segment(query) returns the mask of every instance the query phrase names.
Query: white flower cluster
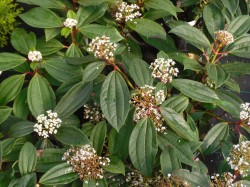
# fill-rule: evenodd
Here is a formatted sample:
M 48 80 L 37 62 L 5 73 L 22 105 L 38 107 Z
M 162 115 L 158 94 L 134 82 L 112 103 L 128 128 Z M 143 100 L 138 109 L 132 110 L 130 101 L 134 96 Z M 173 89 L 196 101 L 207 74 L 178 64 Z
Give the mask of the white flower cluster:
M 110 38 L 105 36 L 100 37 L 95 37 L 97 38 L 93 39 L 89 45 L 89 48 L 87 49 L 89 52 L 93 52 L 95 57 L 100 59 L 109 60 L 113 60 L 114 56 L 114 52 L 117 46 L 117 44 L 110 42 Z
M 228 45 L 234 42 L 234 38 L 233 35 L 228 32 L 224 30 L 220 30 L 216 32 L 215 31 L 216 40 L 217 40 L 222 44 L 220 45 L 224 46 Z
M 240 119 L 243 120 L 248 120 L 247 124 L 250 125 L 250 103 L 249 103 L 245 102 L 247 103 L 242 103 L 240 106 L 242 110 L 240 113 Z
M 127 173 L 126 175 L 126 179 L 125 179 L 127 183 L 128 183 L 130 187 L 139 187 L 137 186 L 144 187 L 148 187 L 150 185 L 151 181 L 149 178 L 149 181 L 138 172 L 140 171 L 134 170 L 132 171 Z
M 35 61 L 36 62 L 42 61 L 42 55 L 40 51 L 30 51 L 28 54 L 28 59 L 33 62 Z
M 141 17 L 142 15 L 139 11 L 140 7 L 138 5 L 134 4 L 129 5 L 125 2 L 121 2 L 123 3 L 118 3 L 118 9 L 115 15 L 117 21 L 121 22 L 123 21 L 127 22 L 128 21 L 132 21 L 133 19 Z
M 147 85 L 136 90 L 136 92 L 132 93 L 130 103 L 134 105 L 135 107 L 134 121 L 137 122 L 141 119 L 148 116 L 149 117 L 153 120 L 155 127 L 158 132 L 163 132 L 167 129 L 166 128 L 163 124 L 164 120 L 157 106 L 157 105 L 162 103 L 165 99 L 165 95 L 163 90 L 159 90 L 157 93 L 155 90 L 157 88 Z
M 215 174 L 210 177 L 211 179 L 211 185 L 209 186 L 220 186 L 223 187 L 221 186 L 225 187 L 223 186 L 228 187 L 238 187 L 238 185 L 236 186 L 233 184 L 235 179 L 236 179 L 236 176 L 229 172 L 226 172 L 222 174 L 224 175 L 220 176 L 219 174 Z
M 84 107 L 84 113 L 83 118 L 85 119 L 89 119 L 90 122 L 97 123 L 104 119 L 104 116 L 101 110 L 99 105 L 96 104 L 98 103 L 94 103 L 94 105 L 85 104 Z
M 70 28 L 71 28 L 77 25 L 78 21 L 76 19 L 68 18 L 63 22 L 63 24 L 64 26 Z
M 244 141 L 240 143 L 233 146 L 233 148 L 230 152 L 230 154 L 228 158 L 227 156 L 227 160 L 232 169 L 236 170 L 234 171 L 239 171 L 240 174 L 244 176 L 244 174 L 245 174 L 249 171 L 250 167 L 250 141 Z
M 177 76 L 179 72 L 178 68 L 174 68 L 175 62 L 171 59 L 158 58 L 152 63 L 151 64 L 149 68 L 153 70 L 153 71 L 151 75 L 152 77 L 160 79 L 162 82 L 167 83 L 171 82 L 173 78 L 173 76 Z
M 57 113 L 55 112 L 53 113 L 50 109 L 48 112 L 47 110 L 47 115 L 42 114 L 36 117 L 37 121 L 37 122 L 34 126 L 34 131 L 38 133 L 39 136 L 43 136 L 44 138 L 48 138 L 49 136 L 49 134 L 55 134 L 57 133 L 57 129 L 60 127 L 62 122 L 60 118 L 59 120 Z
M 104 171 L 103 171 L 102 167 L 105 166 L 109 165 L 111 159 L 103 157 L 97 155 L 95 149 L 90 146 L 89 144 L 81 146 L 75 147 L 71 146 L 64 154 L 62 158 L 62 160 L 66 160 L 67 162 L 68 163 L 72 165 L 73 169 L 76 173 L 78 173 L 80 179 L 85 181 L 87 184 L 89 180 L 103 179 L 103 175 Z

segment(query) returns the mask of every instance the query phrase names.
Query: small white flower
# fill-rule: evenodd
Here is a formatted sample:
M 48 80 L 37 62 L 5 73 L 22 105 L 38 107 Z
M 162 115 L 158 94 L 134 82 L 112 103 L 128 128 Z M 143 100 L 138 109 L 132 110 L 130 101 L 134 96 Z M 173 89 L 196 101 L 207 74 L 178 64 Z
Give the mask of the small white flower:
M 63 22 L 63 24 L 64 26 L 70 28 L 71 28 L 77 25 L 78 21 L 76 19 L 68 18 Z
M 35 61 L 36 62 L 42 61 L 42 55 L 40 51 L 30 51 L 28 54 L 28 59 L 33 62 Z
M 118 4 L 117 11 L 115 15 L 117 21 L 123 21 L 127 22 L 128 21 L 132 21 L 133 19 L 141 17 L 142 15 L 139 11 L 140 7 L 139 6 L 135 4 L 131 4 L 129 5 L 125 2 L 119 3 L 118 1 Z
M 223 46 L 228 45 L 234 42 L 234 38 L 232 34 L 224 30 L 220 30 L 216 32 L 215 31 L 216 40 L 218 40 Z
M 250 103 L 245 102 L 247 103 L 242 103 L 240 106 L 242 110 L 241 109 L 240 115 L 240 119 L 243 120 L 247 120 L 247 124 L 250 125 Z

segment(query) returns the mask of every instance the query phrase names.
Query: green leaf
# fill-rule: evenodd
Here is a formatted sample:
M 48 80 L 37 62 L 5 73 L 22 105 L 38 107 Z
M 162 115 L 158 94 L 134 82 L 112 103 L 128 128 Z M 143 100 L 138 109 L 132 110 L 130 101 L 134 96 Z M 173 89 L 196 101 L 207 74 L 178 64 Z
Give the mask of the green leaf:
M 224 84 L 228 79 L 229 78 L 229 74 L 224 68 L 219 65 L 208 63 L 206 65 L 206 70 L 208 74 L 210 79 L 215 83 L 215 87 L 217 88 Z
M 5 105 L 9 102 L 13 100 L 14 100 L 21 90 L 24 82 L 25 76 L 24 74 L 20 74 L 18 75 L 13 75 L 7 78 L 2 82 L 1 81 L 0 88 L 1 92 L 0 93 L 0 105 Z
M 226 71 L 230 73 L 230 75 L 237 76 L 241 76 L 246 74 L 250 74 L 250 65 L 249 63 L 237 62 L 229 62 L 231 63 L 223 64 L 222 65 L 222 66 Z
M 16 179 L 12 180 L 8 187 L 34 187 L 36 184 L 37 178 L 35 173 L 30 173 L 32 174 L 27 174 L 18 179 Z
M 229 78 L 224 84 L 226 86 L 231 90 L 235 92 L 240 93 L 240 86 L 238 82 L 237 82 L 233 79 Z
M 158 134 L 158 137 L 159 147 L 163 150 L 170 146 L 174 148 L 177 154 L 180 161 L 181 162 L 188 165 L 192 166 L 193 164 L 193 155 L 192 151 L 187 143 L 181 140 L 181 138 L 173 132 L 169 130 L 168 130 L 166 134 Z
M 121 174 L 125 175 L 125 166 L 121 159 L 117 157 L 113 156 L 110 156 L 109 159 L 110 159 L 110 163 L 109 165 L 104 167 L 103 169 L 109 172 L 117 174 Z
M 184 62 L 183 60 L 184 70 L 185 70 L 187 69 L 195 71 L 203 71 L 203 67 L 195 60 L 189 58 L 185 58 Z
M 93 39 L 97 37 L 100 37 L 104 35 L 110 38 L 111 42 L 118 42 L 123 39 L 123 38 L 115 27 L 111 26 L 107 26 L 95 24 L 87 24 L 89 25 L 85 25 L 79 28 L 80 32 L 87 37 L 91 39 Z
M 68 145 L 80 145 L 91 144 L 90 140 L 87 137 L 82 131 L 74 127 L 65 125 L 66 126 L 62 126 L 57 130 L 59 131 L 55 134 L 55 138 L 61 142 L 62 143 Z
M 84 181 L 82 185 L 82 187 L 108 187 L 108 185 L 105 179 L 101 179 L 97 180 L 92 180 Z
M 178 96 L 174 96 L 169 98 L 161 104 L 161 107 L 165 107 L 170 108 L 177 112 L 178 113 L 182 113 L 187 107 L 189 103 L 189 101 L 188 97 L 181 95 L 176 95 Z
M 219 99 L 215 92 L 206 86 L 199 82 L 191 80 L 185 79 L 174 79 L 171 83 L 172 85 L 185 95 L 197 101 L 208 103 L 213 103 L 217 101 Z
M 115 0 L 90 0 L 92 1 L 88 0 L 78 0 L 78 2 L 79 4 L 84 6 L 95 5 L 99 5 L 103 3 L 109 3 L 116 4 L 117 1 Z
M 192 168 L 192 172 L 195 172 L 200 173 L 205 175 L 209 172 L 207 166 L 201 161 L 199 160 L 194 162 L 194 166 Z
M 35 49 L 36 45 L 36 37 L 34 33 L 33 32 L 27 33 L 24 29 L 16 28 L 11 34 L 11 43 L 14 48 L 18 51 L 26 55 L 31 51 L 33 51 Z
M 174 171 L 181 168 L 181 163 L 179 161 L 178 156 L 174 148 L 170 147 L 165 148 L 161 154 L 160 158 L 161 170 L 165 176 L 169 176 L 167 175 L 170 174 Z
M 93 80 L 102 72 L 106 65 L 106 63 L 102 61 L 99 61 L 91 63 L 90 64 L 86 66 L 83 72 L 83 82 L 88 82 Z
M 62 43 L 55 39 L 52 39 L 48 41 L 43 40 L 45 39 L 42 39 L 38 40 L 36 49 L 41 52 L 43 56 L 46 56 L 54 53 L 59 51 L 64 48 L 64 45 Z
M 17 96 L 14 101 L 13 106 L 13 112 L 14 116 L 24 119 L 26 119 L 30 111 L 28 106 L 27 99 L 27 88 L 26 88 L 22 90 Z
M 41 1 L 33 0 L 17 0 L 17 2 L 19 2 L 32 5 L 37 5 L 45 8 L 58 9 L 64 9 L 67 7 L 61 2 L 63 1 L 53 0 L 45 0 Z
M 49 74 L 56 79 L 61 82 L 64 82 L 70 79 L 75 76 L 82 75 L 83 73 L 83 71 L 81 67 L 68 64 L 69 63 L 66 63 L 65 59 L 57 58 L 51 58 L 49 59 L 42 62 L 44 63 L 42 63 L 44 67 Z
M 60 34 L 61 30 L 61 28 L 47 28 L 45 29 L 44 29 L 46 41 L 48 41 L 54 38 L 59 34 Z
M 89 24 L 93 22 L 104 15 L 106 11 L 107 7 L 106 3 L 98 6 L 92 6 L 84 7 L 80 6 L 79 10 L 77 11 L 78 23 L 78 27 Z
M 174 174 L 183 178 L 190 184 L 190 187 L 195 187 L 199 186 L 202 187 L 206 187 L 210 186 L 210 181 L 206 174 L 202 174 L 195 172 L 190 172 L 187 170 L 181 169 L 176 171 L 175 170 Z
M 176 17 L 177 17 L 176 13 L 176 9 L 172 2 L 169 0 L 156 0 L 158 1 L 152 0 L 145 0 L 144 3 L 145 6 L 149 8 L 163 10 L 167 12 Z
M 6 120 L 8 118 L 12 111 L 12 108 L 5 106 L 4 107 L 0 107 L 0 124 Z
M 79 58 L 83 57 L 83 55 L 79 47 L 77 46 L 76 46 L 73 42 L 67 50 L 65 54 L 65 57 L 70 57 Z
M 92 130 L 90 137 L 90 140 L 93 144 L 93 148 L 96 150 L 98 155 L 101 155 L 103 148 L 104 143 L 105 141 L 107 130 L 107 126 L 106 121 L 102 121 L 97 124 L 96 125 Z
M 210 43 L 206 36 L 199 30 L 198 29 L 187 24 L 181 24 L 183 25 L 179 25 L 173 28 L 169 33 L 171 33 L 175 34 L 181 38 L 187 41 L 187 42 L 201 50 L 210 46 Z
M 234 19 L 229 23 L 227 27 L 227 31 L 233 35 L 235 39 L 236 38 L 237 38 L 243 35 L 249 31 L 250 27 L 250 17 L 247 15 L 242 15 L 240 16 L 239 16 Z
M 183 0 L 181 1 L 182 5 L 181 3 L 182 7 L 186 7 L 189 6 L 194 5 L 200 1 L 198 0 Z
M 47 110 L 53 110 L 55 106 L 56 102 L 55 94 L 54 93 L 51 87 L 45 78 L 38 74 L 36 74 L 31 80 L 29 85 L 28 88 L 27 99 L 30 110 L 34 117 L 35 116 L 36 117 L 41 114 L 45 114 Z
M 246 34 L 248 35 L 245 35 L 241 37 L 236 40 L 230 45 L 228 46 L 227 51 L 229 51 L 229 55 L 230 54 L 241 57 L 246 58 L 250 58 L 250 54 L 249 56 L 250 50 L 250 35 Z
M 35 123 L 34 122 L 26 121 L 20 121 L 22 122 L 15 123 L 11 128 L 9 132 L 9 136 L 12 137 L 20 137 L 25 136 L 32 133 L 34 131 L 34 127 Z
M 167 123 L 171 128 L 172 129 L 181 137 L 188 140 L 192 141 L 196 141 L 200 138 L 197 137 L 197 135 L 190 127 L 181 115 L 177 113 L 173 110 L 171 108 L 161 107 L 161 113 L 163 117 Z
M 215 152 L 215 151 L 219 149 L 221 141 L 226 139 L 229 134 L 229 125 L 226 123 L 225 122 L 221 122 L 212 127 L 208 132 L 205 137 L 203 141 L 204 142 L 201 148 L 203 153 L 206 154 L 211 154 Z
M 18 162 L 19 170 L 22 176 L 32 173 L 35 169 L 37 162 L 37 157 L 36 148 L 30 142 L 26 142 L 28 143 L 25 143 L 20 152 Z
M 131 29 L 142 35 L 146 37 L 152 38 L 156 38 L 165 40 L 166 38 L 166 33 L 162 26 L 155 22 L 151 20 L 142 18 L 140 19 L 133 19 L 133 21 L 130 21 L 126 22 L 127 26 Z
M 123 125 L 127 117 L 129 111 L 130 105 L 129 107 L 130 94 L 127 86 L 125 81 L 119 72 L 113 71 L 106 77 L 101 89 L 100 102 L 101 109 L 105 117 L 110 124 L 112 126 L 118 131 Z
M 0 140 L 0 167 L 2 167 L 2 161 L 3 153 L 2 142 Z M 0 181 L 1 183 L 1 179 L 0 177 Z
M 129 145 L 129 152 L 130 158 L 135 168 L 139 170 L 144 176 L 151 176 L 152 173 L 155 160 L 155 157 L 157 153 L 158 148 L 157 137 L 156 131 L 153 123 L 151 119 L 145 118 L 141 120 L 140 120 L 134 128 L 130 138 Z
M 92 91 L 93 83 L 91 82 L 83 84 L 84 83 L 80 82 L 72 87 L 62 98 L 58 103 L 55 108 L 54 111 L 58 113 L 59 116 L 61 116 L 61 118 L 65 118 L 71 115 L 72 114 L 86 103 L 90 96 L 90 94 Z
M 16 54 L 3 52 L 4 53 L 0 53 L 0 71 L 4 71 L 18 66 L 22 64 L 26 61 L 26 58 L 25 58 L 21 56 Z
M 222 14 L 220 9 L 215 5 L 213 3 L 209 3 L 205 5 L 203 12 L 203 17 L 206 27 L 207 28 L 210 35 L 214 38 L 215 36 L 215 32 L 224 29 L 224 25 L 225 19 Z
M 19 14 L 19 16 L 24 22 L 33 27 L 40 28 L 51 28 L 62 27 L 63 25 L 63 24 L 59 16 L 57 15 L 52 11 L 46 8 L 39 7 L 35 7 L 26 12 L 22 14 Z
M 40 179 L 39 183 L 46 185 L 54 185 L 67 184 L 73 181 L 78 178 L 78 174 L 74 172 L 73 171 L 72 166 L 66 163 L 62 163 L 62 164 L 57 165 L 52 168 L 45 173 Z

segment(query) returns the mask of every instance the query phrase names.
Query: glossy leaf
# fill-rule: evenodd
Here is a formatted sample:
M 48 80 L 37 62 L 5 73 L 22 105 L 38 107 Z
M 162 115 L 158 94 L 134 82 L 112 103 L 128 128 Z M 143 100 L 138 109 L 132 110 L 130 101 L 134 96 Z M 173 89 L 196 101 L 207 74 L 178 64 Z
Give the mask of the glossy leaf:
M 34 122 L 26 121 L 20 121 L 22 122 L 15 123 L 12 127 L 9 132 L 9 135 L 12 137 L 20 137 L 25 136 L 32 133 L 34 131 L 34 127 L 35 123 Z
M 66 8 L 64 4 L 63 3 L 63 2 L 55 0 L 45 0 L 41 1 L 33 0 L 17 0 L 17 2 L 19 2 L 32 5 L 36 5 L 46 8 L 60 9 L 64 9 Z
M 55 134 L 55 138 L 61 142 L 62 143 L 68 145 L 80 145 L 91 144 L 90 140 L 87 137 L 82 131 L 76 128 L 71 126 L 68 126 L 64 125 L 66 126 L 62 126 L 57 130 L 59 131 Z
M 222 67 L 219 65 L 208 63 L 206 65 L 206 70 L 208 74 L 210 79 L 215 83 L 215 86 L 216 88 L 221 86 L 222 85 L 227 81 L 229 77 L 229 73 Z
M 47 110 L 53 110 L 55 106 L 56 102 L 56 100 L 55 95 L 51 87 L 45 78 L 38 74 L 36 74 L 31 80 L 29 85 L 28 88 L 27 99 L 30 110 L 32 114 L 36 117 L 41 114 L 45 114 Z
M 154 21 L 142 18 L 143 19 L 133 19 L 133 21 L 130 21 L 126 23 L 129 28 L 146 37 L 153 38 L 166 39 L 166 33 L 162 26 L 155 22 Z
M 30 142 L 26 142 L 28 143 L 25 143 L 20 152 L 18 162 L 19 170 L 22 176 L 32 173 L 35 169 L 37 161 L 36 148 Z
M 105 117 L 110 124 L 112 126 L 118 131 L 123 125 L 127 117 L 129 110 L 130 105 L 129 107 L 130 94 L 127 86 L 125 81 L 121 75 L 117 72 L 113 71 L 106 77 L 101 89 L 100 101 L 100 105 L 103 113 Z
M 187 107 L 189 103 L 189 99 L 186 96 L 182 95 L 177 95 L 179 96 L 174 96 L 169 98 L 161 104 L 161 107 L 165 107 L 173 109 L 174 111 L 178 113 L 182 113 Z
M 250 58 L 250 35 L 245 35 L 236 40 L 229 46 L 228 47 L 229 54 L 230 54 L 241 57 L 246 58 Z
M 249 31 L 250 27 L 250 17 L 247 15 L 243 15 L 239 16 L 234 19 L 229 23 L 227 27 L 227 31 L 232 34 L 235 38 L 237 38 L 243 35 Z
M 8 187 L 34 187 L 36 184 L 37 178 L 35 173 L 30 173 L 32 174 L 27 174 L 23 176 L 20 178 L 12 180 Z
M 104 171 L 105 170 L 112 173 L 119 174 L 123 174 L 124 176 L 125 172 L 125 166 L 121 159 L 119 158 L 114 156 L 110 156 L 112 157 L 109 157 L 110 161 L 110 164 L 109 165 L 104 167 Z
M 57 15 L 52 11 L 46 8 L 38 7 L 34 8 L 33 8 L 26 12 L 22 14 L 19 14 L 19 16 L 24 22 L 33 27 L 40 28 L 51 28 L 62 27 L 63 25 L 61 20 L 59 16 Z
M 4 52 L 2 53 L 0 53 L 0 71 L 3 71 L 8 70 L 15 67 L 20 65 L 24 63 L 26 60 L 26 58 L 16 54 Z
M 62 43 L 55 39 L 52 39 L 48 41 L 43 40 L 45 39 L 41 39 L 37 41 L 37 45 L 36 50 L 40 51 L 43 56 L 47 56 L 49 55 L 57 52 L 64 48 L 64 45 Z
M 205 137 L 203 141 L 204 142 L 201 148 L 204 154 L 211 154 L 213 153 L 219 148 L 220 144 L 221 141 L 226 139 L 229 133 L 229 127 L 227 123 L 221 122 L 212 127 L 208 132 Z
M 99 62 L 93 62 L 86 66 L 83 72 L 83 82 L 88 82 L 93 80 L 102 72 L 106 65 L 106 63 L 102 61 L 97 61 Z
M 143 118 L 145 119 L 140 120 L 134 128 L 130 138 L 129 145 L 129 152 L 130 158 L 135 168 L 139 170 L 143 175 L 147 176 L 151 176 L 155 159 L 155 155 L 156 157 L 158 147 L 156 131 L 151 119 Z
M 195 71 L 203 71 L 203 67 L 200 65 L 202 64 L 200 64 L 195 60 L 189 58 L 185 58 L 184 62 L 183 60 L 184 70 L 185 70 L 187 69 Z
M 61 116 L 61 118 L 65 118 L 69 116 L 86 103 L 89 98 L 90 94 L 92 90 L 93 83 L 91 82 L 83 84 L 82 81 L 71 88 L 62 98 L 58 103 L 56 106 L 54 111 L 58 113 L 59 116 Z
M 197 101 L 208 103 L 213 103 L 217 101 L 219 99 L 215 92 L 206 86 L 199 82 L 191 80 L 185 79 L 174 79 L 171 83 L 172 85 L 185 95 Z
M 66 163 L 62 163 L 62 164 L 57 165 L 52 168 L 45 173 L 40 179 L 39 183 L 46 185 L 54 185 L 67 184 L 73 181 L 78 178 L 78 174 L 74 172 L 73 173 L 72 166 Z
M 78 3 L 84 6 L 95 5 L 99 5 L 103 3 L 109 3 L 116 4 L 117 1 L 115 0 L 90 0 L 92 1 L 88 0 L 78 0 Z
M 232 75 L 235 76 L 241 76 L 246 74 L 250 74 L 250 65 L 249 63 L 237 62 L 230 62 L 232 63 L 223 64 L 222 67 L 228 72 Z
M 3 122 L 8 118 L 12 111 L 12 108 L 8 107 L 3 106 L 5 107 L 0 107 L 0 124 Z
M 54 38 L 59 34 L 60 34 L 61 30 L 61 28 L 46 28 L 45 30 L 44 28 L 45 36 L 46 41 L 48 41 Z
M 163 10 L 167 12 L 176 17 L 177 16 L 176 13 L 176 9 L 172 2 L 169 0 L 160 0 L 156 1 L 152 0 L 145 0 L 144 3 L 146 7 L 156 9 Z
M 14 116 L 24 119 L 26 119 L 26 118 L 30 111 L 28 106 L 27 99 L 27 88 L 26 88 L 22 90 L 17 96 L 14 101 L 13 106 L 13 112 Z
M 83 57 L 83 55 L 79 47 L 77 46 L 73 43 L 72 43 L 67 50 L 65 54 L 65 57 L 79 58 Z

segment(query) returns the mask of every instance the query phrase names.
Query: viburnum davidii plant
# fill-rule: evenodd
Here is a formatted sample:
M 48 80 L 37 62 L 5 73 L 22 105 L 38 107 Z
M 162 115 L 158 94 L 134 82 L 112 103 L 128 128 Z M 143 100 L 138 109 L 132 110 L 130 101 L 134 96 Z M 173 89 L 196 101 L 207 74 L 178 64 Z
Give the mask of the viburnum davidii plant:
M 35 28 L 34 32 L 20 28 L 13 30 L 10 41 L 16 52 L 5 51 L 0 54 L 0 97 L 0 186 L 7 187 L 19 186 L 28 187 L 64 186 L 113 187 L 235 187 L 250 186 L 250 101 L 242 101 L 237 95 L 241 90 L 236 78 L 250 73 L 250 64 L 239 62 L 244 58 L 246 62 L 250 57 L 250 33 L 249 2 L 242 0 L 233 0 L 229 2 L 224 0 L 181 0 L 177 1 L 163 0 L 46 0 L 17 0 L 32 6 L 19 16 L 25 28 Z

